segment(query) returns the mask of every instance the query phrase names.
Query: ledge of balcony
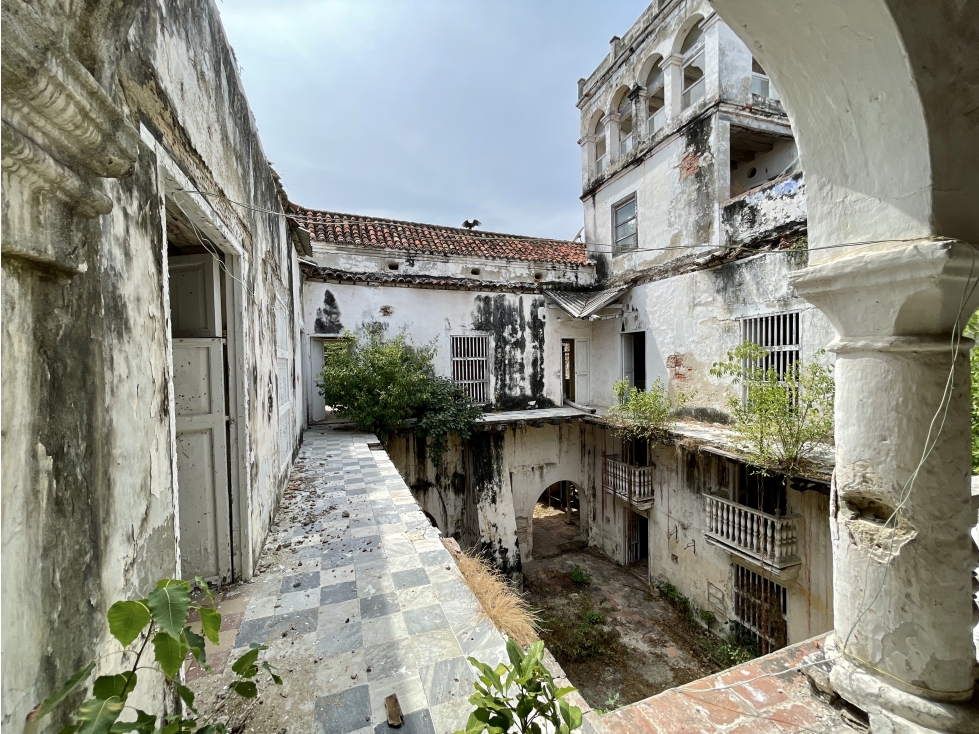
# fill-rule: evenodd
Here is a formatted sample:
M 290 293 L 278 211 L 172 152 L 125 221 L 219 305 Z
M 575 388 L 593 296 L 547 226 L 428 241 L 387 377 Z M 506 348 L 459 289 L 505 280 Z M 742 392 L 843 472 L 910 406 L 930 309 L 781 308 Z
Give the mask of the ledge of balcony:
M 796 579 L 803 561 L 798 557 L 793 556 L 782 559 L 776 563 L 764 561 L 757 555 L 741 548 L 705 531 L 705 539 L 708 544 L 721 548 L 742 561 L 744 565 L 757 572 L 762 573 L 766 576 L 772 576 L 786 581 Z

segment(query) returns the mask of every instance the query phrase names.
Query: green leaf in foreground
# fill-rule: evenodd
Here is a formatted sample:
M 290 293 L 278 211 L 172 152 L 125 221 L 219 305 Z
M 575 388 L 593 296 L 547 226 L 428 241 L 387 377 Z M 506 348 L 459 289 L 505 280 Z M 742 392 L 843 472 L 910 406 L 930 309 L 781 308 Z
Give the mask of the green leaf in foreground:
M 222 618 L 220 613 L 213 609 L 204 607 L 198 609 L 204 634 L 215 645 L 219 645 L 219 632 Z
M 175 638 L 164 632 L 158 632 L 153 639 L 153 643 L 156 660 L 167 677 L 171 678 L 179 671 L 187 652 L 187 645 L 182 636 Z
M 179 637 L 186 622 L 190 607 L 189 585 L 184 582 L 175 582 L 154 590 L 148 597 L 148 605 L 151 612 L 153 621 L 164 631 L 175 638 Z
M 78 716 L 81 726 L 78 730 L 78 734 L 107 734 L 123 710 L 124 704 L 123 699 L 116 697 L 111 697 L 107 700 L 93 699 L 85 702 L 78 710 Z
M 205 641 L 204 637 L 196 633 L 189 627 L 185 627 L 183 631 L 183 636 L 187 643 L 189 650 L 194 657 L 200 667 L 206 670 L 210 670 L 206 663 L 206 658 Z
M 257 696 L 257 685 L 251 681 L 237 681 L 232 684 L 232 689 L 241 696 L 245 698 L 253 698 Z
M 149 608 L 142 601 L 118 601 L 111 606 L 107 614 L 110 633 L 125 647 L 132 643 L 138 636 L 143 629 L 151 620 L 151 614 Z
M 233 672 L 245 678 L 250 678 L 255 676 L 258 670 L 256 663 L 260 649 L 258 648 L 253 648 L 239 657 L 232 667 Z
M 131 671 L 126 673 L 108 676 L 101 676 L 95 680 L 93 687 L 93 696 L 98 699 L 107 700 L 113 697 L 117 697 L 124 700 L 132 690 L 136 687 L 137 681 L 137 674 Z
M 27 721 L 35 721 L 47 715 L 69 694 L 81 683 L 88 678 L 95 666 L 93 662 L 76 672 L 66 683 L 63 687 L 46 698 L 46 699 L 27 715 Z

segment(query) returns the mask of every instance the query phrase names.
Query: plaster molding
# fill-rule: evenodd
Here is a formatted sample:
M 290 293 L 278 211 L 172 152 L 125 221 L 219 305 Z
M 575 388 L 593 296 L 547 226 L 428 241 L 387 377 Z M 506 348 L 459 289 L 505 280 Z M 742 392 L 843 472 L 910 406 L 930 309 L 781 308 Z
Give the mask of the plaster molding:
M 842 351 L 854 351 L 850 345 L 861 343 L 868 348 L 874 344 L 890 351 L 934 351 L 939 345 L 924 337 L 936 337 L 947 349 L 954 328 L 960 330 L 979 302 L 979 250 L 969 243 L 944 238 L 927 238 L 918 240 L 874 243 L 851 249 L 841 248 L 841 255 L 788 275 L 797 294 L 820 308 L 828 317 L 838 333 L 837 347 Z M 908 339 L 912 337 L 919 337 L 914 346 Z

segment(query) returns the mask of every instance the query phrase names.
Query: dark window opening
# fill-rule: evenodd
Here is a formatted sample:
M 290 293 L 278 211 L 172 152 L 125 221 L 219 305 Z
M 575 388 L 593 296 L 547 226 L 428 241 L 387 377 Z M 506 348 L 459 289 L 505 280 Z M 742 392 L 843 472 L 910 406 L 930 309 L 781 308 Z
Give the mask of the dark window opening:
M 563 398 L 574 402 L 575 399 L 575 362 L 574 339 L 566 339 L 562 341 L 562 382 Z
M 644 515 L 630 511 L 628 519 L 628 536 L 629 540 L 628 549 L 628 560 L 629 564 L 644 562 L 648 557 L 649 538 L 648 529 L 648 518 Z
M 753 468 L 743 464 L 738 465 L 739 474 L 735 500 L 739 504 L 772 515 L 783 515 L 787 513 L 787 493 L 784 476 L 777 474 L 763 475 L 758 473 L 754 473 Z
M 623 378 L 629 381 L 631 387 L 635 387 L 642 391 L 646 390 L 646 354 L 645 331 L 623 334 Z

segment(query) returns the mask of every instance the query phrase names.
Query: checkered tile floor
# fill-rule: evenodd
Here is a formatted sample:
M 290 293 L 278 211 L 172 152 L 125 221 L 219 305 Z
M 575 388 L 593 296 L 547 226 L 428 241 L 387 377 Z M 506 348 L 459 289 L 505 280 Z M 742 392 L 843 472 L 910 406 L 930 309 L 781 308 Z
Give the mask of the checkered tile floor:
M 286 660 L 298 650 L 316 660 L 313 704 L 292 701 L 290 732 L 307 730 L 335 734 L 398 732 L 402 734 L 441 734 L 462 728 L 468 716 L 475 677 L 467 655 L 495 665 L 506 658 L 504 638 L 480 612 L 479 604 L 463 581 L 457 567 L 385 452 L 369 448 L 377 441 L 372 435 L 315 428 L 308 431 L 292 479 L 311 492 L 303 502 L 318 515 L 313 531 L 297 522 L 292 528 L 280 518 L 276 542 L 285 537 L 292 540 L 291 563 L 276 563 L 253 584 L 237 631 L 230 642 L 232 659 L 252 642 L 269 644 L 271 660 L 287 639 Z M 396 692 L 406 720 L 401 728 L 388 728 L 383 699 Z

